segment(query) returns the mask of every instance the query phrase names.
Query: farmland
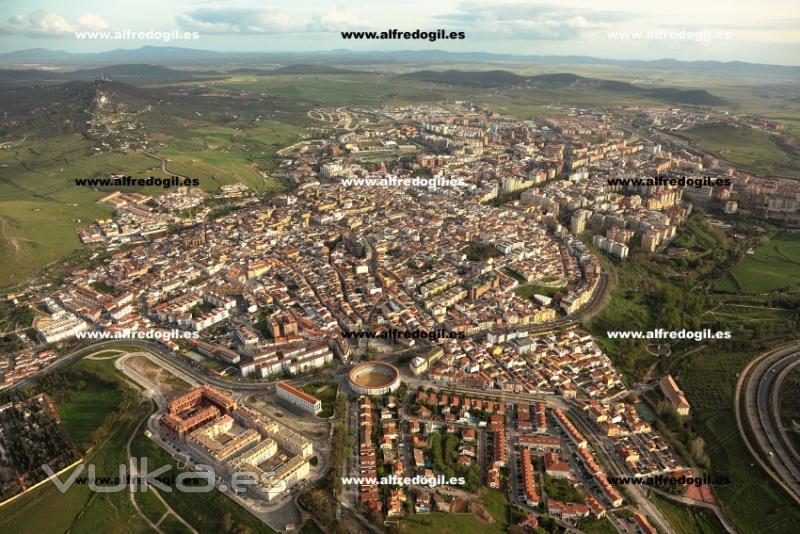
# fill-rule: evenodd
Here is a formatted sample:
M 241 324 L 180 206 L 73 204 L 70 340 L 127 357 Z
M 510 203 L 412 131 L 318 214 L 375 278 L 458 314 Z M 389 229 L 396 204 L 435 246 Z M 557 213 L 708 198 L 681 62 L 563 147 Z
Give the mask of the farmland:
M 800 233 L 794 232 L 782 232 L 770 239 L 768 243 L 756 249 L 752 255 L 746 255 L 740 263 L 729 272 L 716 286 L 717 290 L 728 292 L 759 293 L 794 287 L 798 282 L 798 272 L 800 272 Z
M 724 125 L 710 125 L 683 131 L 678 134 L 688 140 L 696 147 L 731 162 L 747 172 L 764 175 L 794 179 L 800 179 L 800 157 L 796 150 L 784 144 L 779 136 L 755 130 Z
M 749 461 L 750 455 L 740 437 L 733 412 L 733 403 L 737 374 L 752 359 L 752 354 L 725 351 L 711 348 L 693 356 L 688 364 L 681 371 L 681 385 L 694 412 L 698 414 L 692 422 L 698 433 L 706 442 L 706 451 L 711 461 L 711 471 L 716 476 L 727 476 L 734 483 L 713 488 L 725 515 L 738 530 L 750 532 L 761 531 L 791 531 L 790 525 L 800 521 L 800 511 L 758 466 Z M 739 505 L 744 498 L 749 505 L 745 508 Z

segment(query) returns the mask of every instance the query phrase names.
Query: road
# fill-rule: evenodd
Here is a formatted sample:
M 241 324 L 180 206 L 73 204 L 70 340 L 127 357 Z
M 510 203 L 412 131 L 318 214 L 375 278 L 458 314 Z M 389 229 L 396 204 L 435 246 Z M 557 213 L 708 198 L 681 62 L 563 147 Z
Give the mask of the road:
M 436 384 L 426 384 L 426 387 L 443 392 L 477 396 L 488 399 L 501 401 L 507 403 L 512 402 L 544 402 L 551 407 L 557 407 L 574 415 L 570 419 L 590 440 L 596 451 L 605 460 L 605 464 L 615 469 L 618 475 L 623 476 L 628 473 L 619 456 L 613 449 L 613 444 L 606 444 L 607 439 L 595 431 L 593 426 L 585 417 L 580 410 L 575 410 L 572 405 L 553 395 L 503 392 L 495 390 L 484 390 L 472 388 L 447 386 L 442 387 Z M 655 521 L 662 531 L 668 534 L 677 534 L 658 508 L 649 500 L 640 486 L 632 485 L 630 493 L 637 506 Z M 509 452 L 515 449 L 510 447 Z
M 789 371 L 800 363 L 800 343 L 796 342 L 791 345 L 777 349 L 762 355 L 752 361 L 741 374 L 737 384 L 735 409 L 738 429 L 744 441 L 757 463 L 800 505 L 800 470 L 797 466 L 798 454 L 782 427 L 778 397 L 781 385 Z
M 679 495 L 672 494 L 651 486 L 650 490 L 662 497 L 682 504 L 689 507 L 696 507 L 705 508 L 713 511 L 722 525 L 729 534 L 737 534 L 737 532 L 731 524 L 726 519 L 719 506 L 709 503 L 692 499 Z
M 151 491 L 164 506 L 166 511 L 157 524 L 154 524 L 141 510 L 136 500 L 136 491 L 130 491 L 129 494 L 131 503 L 139 515 L 143 519 L 155 530 L 160 533 L 164 532 L 159 527 L 161 523 L 167 515 L 171 514 L 181 523 L 194 534 L 199 534 L 197 530 L 193 527 L 169 505 L 156 489 L 156 488 L 148 484 L 147 491 Z M 132 456 L 131 446 L 134 439 L 139 432 L 143 423 L 151 418 L 156 406 L 152 399 L 150 399 L 151 408 L 147 416 L 140 421 L 130 436 L 126 444 L 126 449 L 131 477 L 139 477 L 138 467 Z M 139 485 L 132 486 L 138 489 Z
M 575 416 L 570 419 L 582 433 L 589 438 L 589 442 L 594 447 L 598 457 L 602 459 L 607 468 L 613 468 L 618 476 L 626 476 L 627 470 L 621 458 L 614 450 L 614 445 L 604 436 L 595 431 L 595 427 L 579 409 L 571 411 Z M 640 510 L 646 513 L 656 524 L 660 530 L 668 534 L 677 534 L 658 508 L 648 499 L 643 486 L 634 484 L 626 487 L 630 490 L 628 493 Z
M 118 346 L 137 347 L 157 357 L 164 362 L 195 378 L 201 382 L 236 393 L 262 393 L 274 390 L 276 381 L 242 382 L 228 380 L 209 374 L 204 368 L 193 364 L 159 344 L 154 342 L 130 339 L 113 340 L 101 341 L 76 350 L 62 357 L 40 372 L 9 387 L 8 390 L 20 389 L 33 384 L 42 376 L 70 363 L 96 352 Z M 322 375 L 310 376 L 289 380 L 295 386 L 322 380 L 334 374 L 330 371 Z
M 185 179 L 189 179 L 188 177 L 172 172 L 167 169 L 167 164 L 168 160 L 159 155 L 144 151 L 141 153 L 152 158 L 160 161 L 162 170 L 164 173 L 170 176 L 175 176 L 179 178 Z
M 132 381 L 144 389 L 144 394 L 157 406 L 141 423 L 147 422 L 147 429 L 153 437 L 151 439 L 177 462 L 179 467 L 187 466 L 197 471 L 197 465 L 202 462 L 189 457 L 184 451 L 185 444 L 170 438 L 161 431 L 159 421 L 167 401 L 160 393 L 158 383 L 141 374 L 132 366 L 126 365 L 127 360 L 136 356 L 145 356 L 158 365 L 163 366 L 167 371 L 196 386 L 197 380 L 187 376 L 159 359 L 151 353 L 128 353 L 118 357 L 115 361 L 115 367 Z M 283 518 L 288 514 L 292 518 L 290 522 L 295 522 L 296 510 L 286 508 L 294 506 L 293 501 L 286 499 L 294 493 L 287 493 L 285 497 L 267 503 L 244 494 L 240 495 L 232 491 L 220 478 L 217 485 L 218 490 L 273 529 L 280 530 L 285 526 L 276 518 Z M 197 534 L 191 526 L 171 508 L 154 487 L 149 486 L 147 491 L 152 491 L 166 507 L 168 513 L 172 513 L 183 523 Z M 317 455 L 321 460 L 321 467 L 329 464 L 329 454 L 320 454 L 321 450 L 317 447 Z M 309 482 L 321 476 L 321 468 L 314 468 Z M 135 472 L 135 465 L 130 467 Z

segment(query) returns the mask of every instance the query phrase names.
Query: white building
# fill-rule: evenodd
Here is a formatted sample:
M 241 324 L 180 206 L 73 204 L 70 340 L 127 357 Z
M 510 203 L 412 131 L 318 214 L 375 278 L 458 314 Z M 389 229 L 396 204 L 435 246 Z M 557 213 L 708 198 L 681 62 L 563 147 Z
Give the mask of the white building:
M 285 382 L 281 381 L 276 384 L 276 390 L 278 398 L 284 400 L 290 404 L 313 414 L 319 413 L 322 409 L 321 401 L 318 399 L 296 388 Z

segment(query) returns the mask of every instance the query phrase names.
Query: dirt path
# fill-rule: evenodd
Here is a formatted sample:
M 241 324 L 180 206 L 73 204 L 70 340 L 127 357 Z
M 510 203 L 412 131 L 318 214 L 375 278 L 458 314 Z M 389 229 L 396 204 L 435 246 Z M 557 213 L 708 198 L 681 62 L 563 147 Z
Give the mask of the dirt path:
M 136 492 L 131 491 L 129 494 L 131 502 L 137 512 L 148 524 L 152 528 L 161 534 L 164 532 L 158 527 L 168 514 L 172 514 L 194 534 L 199 534 L 197 530 L 195 529 L 172 508 L 152 485 L 148 485 L 148 491 L 152 492 L 162 503 L 167 511 L 161 518 L 157 524 L 153 523 L 141 510 L 135 498 Z M 126 448 L 131 476 L 135 477 L 139 476 L 135 463 L 131 461 L 132 459 L 131 447 L 133 439 L 137 436 L 142 426 L 149 418 L 155 409 L 152 399 L 150 401 L 151 408 L 148 413 L 138 424 L 127 441 Z

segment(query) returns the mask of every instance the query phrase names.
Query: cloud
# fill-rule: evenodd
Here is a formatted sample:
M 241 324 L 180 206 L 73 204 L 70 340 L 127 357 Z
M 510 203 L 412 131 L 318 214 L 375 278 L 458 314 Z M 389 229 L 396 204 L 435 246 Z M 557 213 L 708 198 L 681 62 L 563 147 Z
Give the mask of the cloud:
M 183 13 L 176 18 L 177 23 L 185 30 L 206 33 L 234 34 L 265 33 L 285 33 L 298 30 L 298 26 L 293 23 L 287 12 L 273 8 L 201 8 Z
M 78 17 L 74 22 L 70 22 L 61 16 L 41 10 L 36 10 L 27 16 L 17 15 L 10 17 L 5 25 L 0 26 L 0 33 L 47 37 L 70 35 L 77 31 L 102 31 L 110 28 L 109 24 L 101 17 L 92 13 L 85 13 Z
M 204 33 L 237 34 L 273 34 L 303 32 L 334 32 L 365 28 L 368 24 L 343 6 L 336 6 L 321 14 L 302 19 L 292 17 L 288 12 L 273 8 L 200 8 L 183 13 L 176 18 L 177 24 L 186 30 Z
M 501 0 L 497 2 L 466 0 L 459 3 L 455 12 L 435 17 L 440 21 L 468 31 L 472 34 L 488 33 L 510 37 L 549 40 L 564 40 L 580 38 L 585 31 L 605 29 L 609 27 L 609 23 L 631 19 L 635 14 L 625 12 L 580 10 L 552 4 Z
M 347 8 L 343 6 L 337 6 L 332 8 L 322 15 L 313 17 L 311 21 L 307 26 L 309 31 L 334 32 L 363 29 L 368 28 L 371 24 L 355 15 Z

